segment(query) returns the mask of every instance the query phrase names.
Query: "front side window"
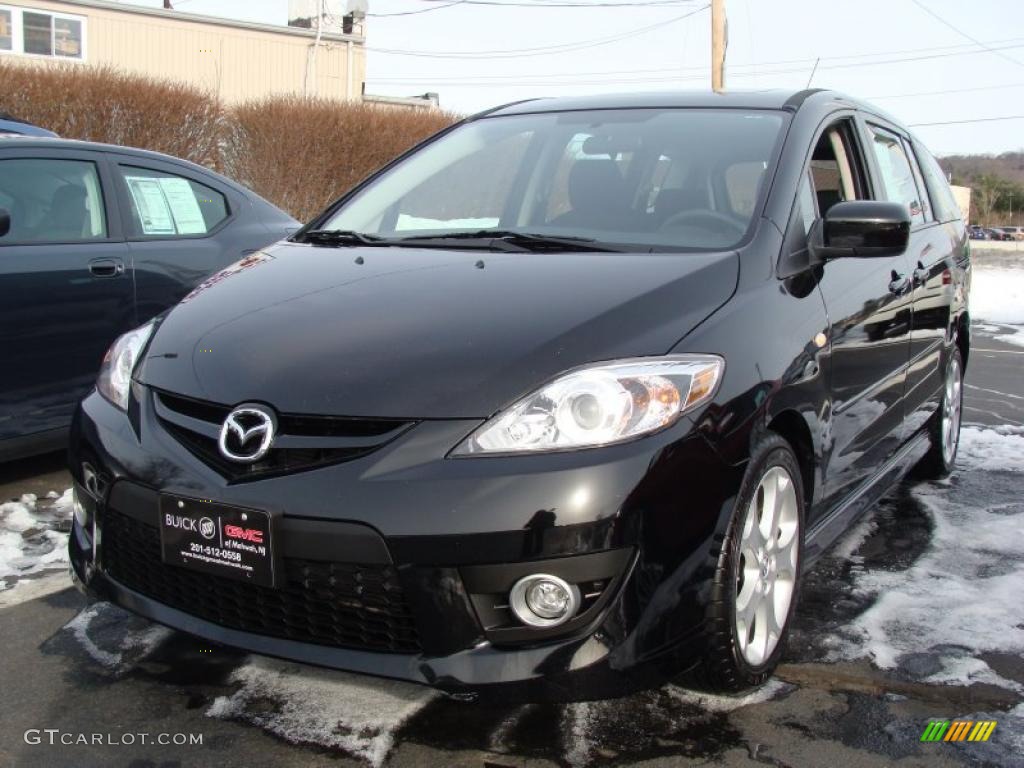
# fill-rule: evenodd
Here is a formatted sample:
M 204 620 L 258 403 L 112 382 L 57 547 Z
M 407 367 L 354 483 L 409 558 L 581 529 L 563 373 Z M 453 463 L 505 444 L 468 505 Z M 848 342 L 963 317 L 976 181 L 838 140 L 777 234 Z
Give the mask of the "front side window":
M 11 218 L 10 230 L 6 236 L 0 238 L 0 244 L 42 242 L 72 242 L 107 238 L 107 227 L 101 185 L 95 164 L 87 161 L 29 158 L 0 160 L 0 200 L 4 201 Z
M 907 206 L 914 225 L 924 224 L 926 218 L 925 211 L 911 165 L 906 155 L 902 141 L 897 135 L 876 126 L 871 126 L 873 148 L 881 176 L 881 186 L 884 197 L 887 201 L 902 203 Z
M 637 109 L 633 110 L 601 110 L 488 117 L 469 122 L 423 148 L 361 189 L 318 228 L 351 231 L 383 237 L 433 236 L 496 229 L 551 236 L 586 238 L 610 246 L 641 249 L 698 250 L 728 248 L 740 241 L 750 226 L 774 157 L 785 116 L 771 111 L 676 109 Z
M 128 192 L 134 234 L 143 237 L 169 237 L 191 235 L 205 235 L 229 215 L 226 199 L 221 193 L 204 184 L 176 175 L 151 169 L 132 166 L 119 166 L 118 170 Z

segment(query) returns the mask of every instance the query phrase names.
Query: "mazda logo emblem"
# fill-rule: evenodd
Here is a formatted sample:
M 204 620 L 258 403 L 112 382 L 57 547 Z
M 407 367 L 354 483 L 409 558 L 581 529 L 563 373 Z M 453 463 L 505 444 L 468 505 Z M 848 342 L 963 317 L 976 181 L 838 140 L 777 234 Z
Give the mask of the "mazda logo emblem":
M 272 445 L 276 430 L 276 419 L 269 409 L 259 405 L 240 405 L 232 410 L 225 419 L 220 431 L 218 443 L 220 453 L 230 461 L 251 463 L 257 461 L 266 455 Z

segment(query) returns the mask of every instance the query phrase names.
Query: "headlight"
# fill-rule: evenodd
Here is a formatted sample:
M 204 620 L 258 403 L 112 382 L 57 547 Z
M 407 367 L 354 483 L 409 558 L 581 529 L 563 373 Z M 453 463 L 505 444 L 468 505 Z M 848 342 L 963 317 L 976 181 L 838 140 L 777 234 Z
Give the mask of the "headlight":
M 153 331 L 154 324 L 152 321 L 119 337 L 110 347 L 104 357 L 97 382 L 97 390 L 112 403 L 123 410 L 127 410 L 129 391 L 132 374 Z
M 453 455 L 555 451 L 609 445 L 662 429 L 676 421 L 683 413 L 711 400 L 725 367 L 722 358 L 710 355 L 679 355 L 597 364 L 565 373 L 488 420 L 453 451 Z

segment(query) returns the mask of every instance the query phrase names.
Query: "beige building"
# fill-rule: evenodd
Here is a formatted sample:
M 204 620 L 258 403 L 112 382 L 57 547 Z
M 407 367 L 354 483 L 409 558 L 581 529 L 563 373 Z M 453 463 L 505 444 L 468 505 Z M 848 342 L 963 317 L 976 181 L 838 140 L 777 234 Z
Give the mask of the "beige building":
M 0 0 L 0 57 L 38 64 L 73 62 L 84 66 L 112 65 L 134 73 L 186 82 L 216 94 L 228 103 L 271 95 L 300 94 L 344 100 L 362 100 L 366 71 L 365 22 L 361 14 L 324 15 L 323 30 L 316 29 L 319 16 L 302 17 L 303 3 L 292 0 L 289 27 L 230 20 L 178 11 L 118 4 L 104 0 Z M 400 105 L 432 106 L 430 99 L 402 99 Z

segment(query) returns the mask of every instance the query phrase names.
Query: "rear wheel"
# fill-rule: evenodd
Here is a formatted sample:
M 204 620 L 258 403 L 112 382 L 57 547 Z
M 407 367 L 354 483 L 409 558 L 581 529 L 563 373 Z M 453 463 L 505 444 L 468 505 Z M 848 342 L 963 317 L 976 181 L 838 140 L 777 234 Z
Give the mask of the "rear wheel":
M 929 423 L 930 449 L 919 465 L 920 473 L 927 477 L 938 478 L 949 474 L 954 466 L 958 448 L 961 425 L 962 408 L 963 368 L 961 355 L 958 349 L 954 348 L 947 365 L 942 398 L 939 408 Z
M 761 684 L 768 678 L 781 656 L 798 592 L 804 521 L 804 502 L 799 464 L 789 444 L 780 436 L 772 435 L 760 441 L 748 466 L 727 535 L 717 558 L 710 605 L 707 612 L 708 632 L 706 649 L 699 665 L 690 675 L 689 682 L 710 690 L 731 692 Z

